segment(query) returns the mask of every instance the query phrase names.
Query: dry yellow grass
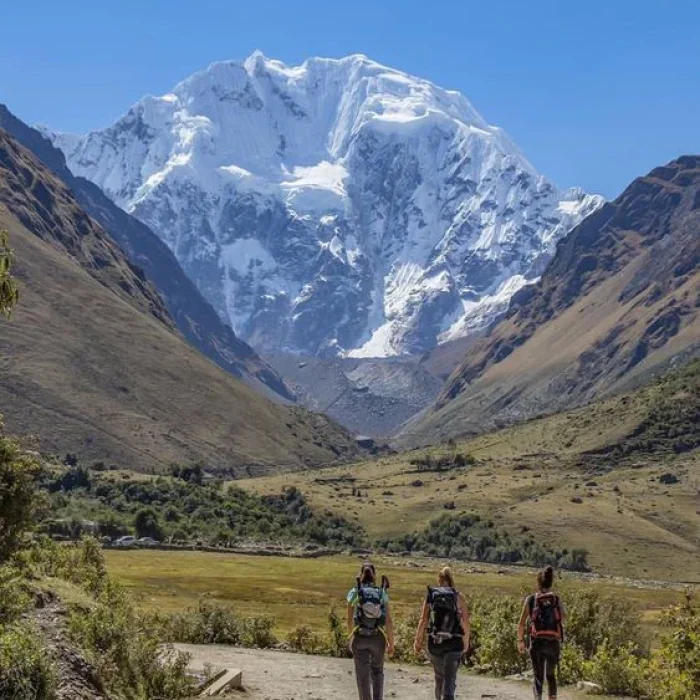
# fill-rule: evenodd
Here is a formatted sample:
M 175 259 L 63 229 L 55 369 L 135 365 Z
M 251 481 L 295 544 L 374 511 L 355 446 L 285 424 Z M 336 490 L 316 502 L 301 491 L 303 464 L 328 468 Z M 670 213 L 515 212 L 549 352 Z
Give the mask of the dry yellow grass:
M 238 485 L 260 494 L 277 492 L 290 484 L 299 487 L 315 509 L 327 509 L 362 523 L 372 539 L 399 535 L 419 530 L 453 503 L 456 511 L 476 512 L 515 532 L 525 525 L 539 538 L 561 547 L 589 549 L 591 566 L 597 571 L 624 576 L 700 583 L 700 531 L 698 524 L 700 481 L 700 455 L 697 451 L 680 456 L 644 457 L 626 462 L 623 466 L 606 463 L 605 459 L 583 460 L 584 453 L 616 442 L 637 424 L 644 408 L 645 394 L 631 397 L 615 397 L 596 405 L 534 421 L 461 443 L 455 447 L 416 451 L 354 466 L 234 482 Z M 454 451 L 473 455 L 477 465 L 444 472 L 417 472 L 409 460 L 428 454 L 436 456 Z M 659 483 L 660 474 L 670 471 L 677 475 L 681 482 L 667 486 Z
M 140 607 L 150 611 L 173 612 L 196 606 L 200 599 L 232 606 L 245 615 L 272 615 L 275 619 L 277 632 L 282 635 L 299 624 L 307 624 L 318 630 L 326 629 L 328 611 L 335 605 L 342 613 L 346 593 L 353 585 L 360 561 L 357 557 L 343 556 L 319 559 L 300 559 L 191 552 L 155 551 L 107 551 L 106 556 L 109 571 L 135 596 Z M 395 558 L 375 558 L 379 572 L 389 576 L 391 583 L 391 598 L 396 617 L 400 618 L 419 609 L 426 586 L 433 583 L 440 563 L 436 561 L 411 562 Z M 491 565 L 455 565 L 457 584 L 466 594 L 520 595 L 532 587 L 535 573 L 531 570 L 505 569 Z M 676 588 L 643 587 L 608 579 L 595 579 L 581 584 L 617 591 L 643 611 L 645 620 L 652 624 L 661 609 L 679 600 L 680 591 Z

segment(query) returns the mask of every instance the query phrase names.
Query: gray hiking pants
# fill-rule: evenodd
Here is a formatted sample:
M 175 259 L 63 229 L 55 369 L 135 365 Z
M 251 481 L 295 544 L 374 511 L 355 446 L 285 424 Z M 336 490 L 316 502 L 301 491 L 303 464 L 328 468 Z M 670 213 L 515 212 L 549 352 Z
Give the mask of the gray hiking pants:
M 431 654 L 430 658 L 434 669 L 435 681 L 435 700 L 454 700 L 455 698 L 457 676 L 463 653 L 461 650 L 456 652 L 447 652 L 440 654 Z
M 351 645 L 352 650 L 359 696 L 359 700 L 383 700 L 384 672 L 384 661 L 386 642 L 383 634 L 377 633 L 370 636 L 355 635 Z

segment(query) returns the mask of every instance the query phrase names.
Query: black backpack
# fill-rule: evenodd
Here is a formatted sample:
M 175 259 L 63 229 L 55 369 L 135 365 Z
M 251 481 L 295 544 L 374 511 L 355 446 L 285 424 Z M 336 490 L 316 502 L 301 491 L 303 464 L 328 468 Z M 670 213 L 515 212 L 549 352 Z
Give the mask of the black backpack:
M 533 594 L 528 601 L 530 617 L 530 640 L 544 639 L 563 642 L 563 628 L 560 602 L 558 596 L 551 592 Z
M 358 598 L 354 616 L 354 620 L 357 633 L 363 636 L 368 636 L 373 635 L 382 629 L 386 623 L 386 615 L 385 588 L 372 585 L 362 585 L 358 579 L 357 588 L 357 592 Z
M 428 596 L 427 600 L 430 612 L 428 635 L 437 645 L 450 639 L 463 636 L 459 612 L 459 593 L 452 587 L 428 587 Z

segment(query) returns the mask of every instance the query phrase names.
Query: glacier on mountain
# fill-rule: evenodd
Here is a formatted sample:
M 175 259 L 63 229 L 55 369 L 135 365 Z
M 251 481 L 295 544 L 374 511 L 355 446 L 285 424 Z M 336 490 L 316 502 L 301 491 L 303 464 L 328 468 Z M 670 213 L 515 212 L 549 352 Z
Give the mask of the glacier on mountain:
M 506 308 L 512 294 L 538 277 L 553 254 L 556 242 L 584 217 L 601 205 L 602 199 L 575 189 L 562 193 L 535 170 L 502 130 L 487 124 L 463 96 L 356 55 L 337 60 L 313 58 L 294 68 L 256 52 L 243 62 L 219 62 L 192 76 L 161 97 L 146 96 L 112 126 L 83 136 L 49 133 L 64 151 L 72 171 L 97 183 L 116 203 L 148 224 L 171 248 L 187 273 L 234 331 L 260 350 L 361 357 L 380 357 L 423 352 L 442 342 L 484 327 Z

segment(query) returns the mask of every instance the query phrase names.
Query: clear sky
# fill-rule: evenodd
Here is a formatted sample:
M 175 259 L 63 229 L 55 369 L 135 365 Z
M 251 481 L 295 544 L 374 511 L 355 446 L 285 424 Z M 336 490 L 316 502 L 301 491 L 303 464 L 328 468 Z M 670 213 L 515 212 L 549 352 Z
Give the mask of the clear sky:
M 190 0 L 29 0 L 2 3 L 0 42 L 0 99 L 25 121 L 78 132 L 109 125 L 145 93 L 162 94 L 180 80 L 214 60 L 243 59 L 258 47 L 268 56 L 294 65 L 313 55 L 338 57 L 361 52 L 380 62 L 463 92 L 490 123 L 503 127 L 539 170 L 560 186 L 578 185 L 614 198 L 634 176 L 683 153 L 700 152 L 700 3 L 692 0 L 351 0 Z

